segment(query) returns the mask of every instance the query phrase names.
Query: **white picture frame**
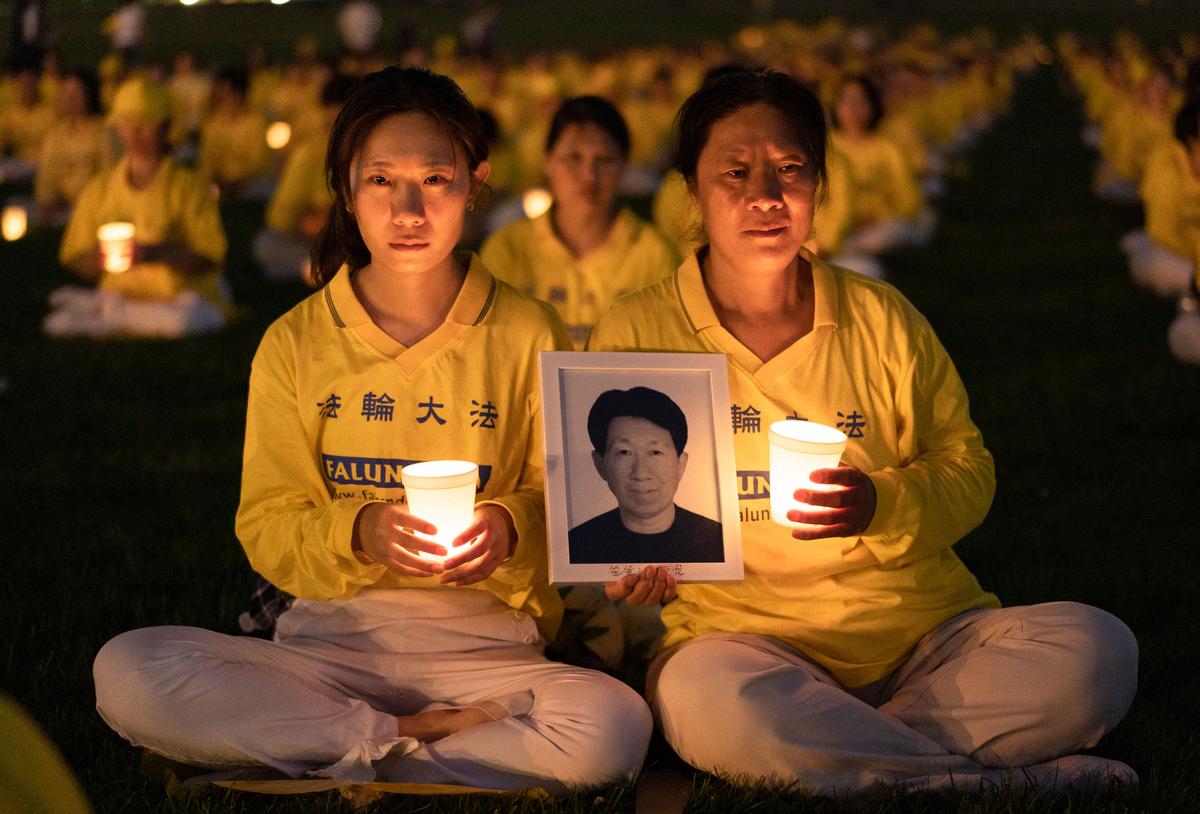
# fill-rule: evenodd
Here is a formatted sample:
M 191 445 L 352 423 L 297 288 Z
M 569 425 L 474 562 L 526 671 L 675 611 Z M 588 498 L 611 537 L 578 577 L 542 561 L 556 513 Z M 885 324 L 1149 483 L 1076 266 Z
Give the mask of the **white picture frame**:
M 722 354 L 593 352 L 541 352 L 540 365 L 545 462 L 545 485 L 550 582 L 557 584 L 608 583 L 651 564 L 668 566 L 678 582 L 739 581 L 744 575 L 726 359 Z M 605 427 L 640 427 L 669 448 L 665 453 L 657 448 L 645 454 L 662 456 L 681 471 L 669 496 L 671 475 L 663 487 L 651 477 L 612 463 L 620 456 L 635 456 L 624 431 L 620 449 L 609 439 L 604 455 L 595 450 L 588 429 L 589 414 L 595 410 L 597 428 L 616 398 L 618 415 L 626 408 L 636 412 L 648 398 L 653 410 L 666 409 L 672 417 L 681 411 L 686 421 L 686 442 L 682 453 L 676 449 L 679 438 L 650 419 L 618 424 L 614 416 Z M 615 494 L 630 495 L 629 484 L 654 483 L 646 488 L 660 506 L 667 495 L 673 507 L 670 529 L 656 536 L 638 535 L 625 524 L 626 518 L 635 523 L 644 492 L 634 492 L 623 507 Z M 662 407 L 664 395 L 679 408 Z M 617 391 L 616 396 L 599 397 L 608 391 Z M 650 555 L 669 554 L 665 561 Z M 674 425 L 674 419 L 659 422 Z

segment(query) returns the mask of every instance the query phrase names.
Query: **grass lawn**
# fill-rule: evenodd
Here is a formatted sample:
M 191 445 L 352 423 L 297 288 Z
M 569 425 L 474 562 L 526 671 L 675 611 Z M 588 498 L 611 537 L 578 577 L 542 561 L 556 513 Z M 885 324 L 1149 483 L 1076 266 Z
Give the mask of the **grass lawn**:
M 972 399 L 972 412 L 997 460 L 999 489 L 989 518 L 957 548 L 984 584 L 1009 604 L 1068 598 L 1107 608 L 1129 623 L 1141 641 L 1141 687 L 1129 717 L 1095 751 L 1133 764 L 1144 782 L 1134 793 L 1049 799 L 1032 793 L 956 797 L 883 793 L 854 803 L 734 787 L 699 775 L 689 812 L 867 811 L 871 812 L 1200 811 L 1200 722 L 1193 690 L 1200 667 L 1194 621 L 1200 614 L 1196 520 L 1200 443 L 1200 370 L 1180 368 L 1168 356 L 1164 337 L 1174 307 L 1131 287 L 1115 241 L 1139 220 L 1136 211 L 1099 204 L 1088 193 L 1090 157 L 1078 143 L 1079 116 L 1051 70 L 1022 85 L 1013 110 L 960 166 L 941 209 L 942 229 L 931 247 L 885 258 L 893 280 L 930 319 L 956 362 Z M 182 623 L 231 632 L 253 582 L 233 533 L 249 360 L 266 324 L 304 295 L 303 289 L 266 287 L 249 258 L 249 241 L 262 219 L 257 207 L 236 203 L 223 211 L 231 242 L 229 274 L 247 315 L 220 335 L 171 343 L 51 341 L 37 333 L 47 293 L 67 279 L 54 262 L 58 235 L 42 230 L 0 249 L 5 295 L 0 302 L 0 373 L 9 383 L 0 400 L 0 512 L 8 586 L 0 610 L 0 687 L 23 703 L 61 748 L 99 812 L 349 811 L 334 793 L 289 799 L 225 793 L 167 799 L 161 781 L 141 773 L 137 754 L 95 715 L 90 663 L 103 641 L 131 627 Z M 503 798 L 386 798 L 372 810 L 418 812 L 550 811 L 633 811 L 634 790 L 621 786 L 554 804 Z M 660 747 L 651 754 L 657 766 L 671 763 Z

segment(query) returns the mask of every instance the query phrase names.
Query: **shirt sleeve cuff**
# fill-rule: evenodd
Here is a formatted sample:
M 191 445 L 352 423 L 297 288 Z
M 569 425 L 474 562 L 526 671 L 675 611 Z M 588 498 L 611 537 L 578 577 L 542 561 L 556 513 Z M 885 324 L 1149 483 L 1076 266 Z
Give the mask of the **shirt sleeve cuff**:
M 369 503 L 380 502 L 357 499 L 339 501 L 333 529 L 333 542 L 336 554 L 348 563 L 352 581 L 362 584 L 368 584 L 378 580 L 387 571 L 386 566 L 376 563 L 366 563 L 357 556 L 352 547 L 354 527 L 359 514 Z

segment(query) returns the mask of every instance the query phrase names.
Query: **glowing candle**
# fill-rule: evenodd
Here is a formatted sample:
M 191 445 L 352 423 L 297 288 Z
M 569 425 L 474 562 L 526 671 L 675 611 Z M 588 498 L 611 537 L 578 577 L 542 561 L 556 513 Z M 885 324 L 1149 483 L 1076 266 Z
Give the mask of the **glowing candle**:
M 24 207 L 17 205 L 9 205 L 4 208 L 0 220 L 0 229 L 6 241 L 14 241 L 20 239 L 26 234 L 28 223 L 27 212 Z
M 284 149 L 290 141 L 292 132 L 290 125 L 282 121 L 278 121 L 271 124 L 266 131 L 266 141 L 269 148 L 276 150 Z
M 440 460 L 410 464 L 400 471 L 410 515 L 435 524 L 438 532 L 432 536 L 418 532 L 418 536 L 435 541 L 450 551 L 453 540 L 471 524 L 473 517 L 478 468 L 473 462 L 455 460 Z M 444 559 L 422 553 L 423 558 Z
M 522 201 L 523 210 L 526 217 L 530 219 L 537 218 L 549 210 L 553 202 L 553 197 L 548 190 L 541 188 L 535 188 L 527 191 L 524 195 Z
M 134 224 L 126 222 L 113 222 L 102 225 L 98 230 L 97 235 L 100 246 L 103 267 L 106 272 L 119 273 L 127 271 L 131 268 L 134 243 Z
M 837 467 L 847 442 L 847 436 L 839 430 L 818 423 L 800 420 L 785 420 L 771 423 L 769 436 L 771 520 L 785 527 L 797 527 L 802 525 L 787 519 L 787 511 L 797 508 L 804 508 L 809 505 L 797 502 L 792 495 L 801 488 L 813 488 L 817 490 L 830 490 L 827 486 L 812 483 L 811 475 L 814 470 Z

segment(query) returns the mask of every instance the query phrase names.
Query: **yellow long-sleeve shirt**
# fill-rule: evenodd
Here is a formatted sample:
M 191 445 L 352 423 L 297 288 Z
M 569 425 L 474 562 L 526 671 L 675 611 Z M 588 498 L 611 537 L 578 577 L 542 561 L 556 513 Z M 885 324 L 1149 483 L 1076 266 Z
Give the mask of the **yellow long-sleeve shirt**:
M 552 308 L 524 297 L 496 279 L 474 258 L 446 321 L 434 333 L 412 347 L 404 347 L 375 325 L 353 291 L 349 269 L 343 268 L 328 285 L 276 321 L 265 334 L 252 365 L 237 534 L 254 569 L 283 590 L 311 600 L 349 598 L 368 586 L 490 591 L 513 608 L 530 613 L 550 640 L 561 616 L 560 597 L 548 584 L 543 491 L 543 459 L 538 425 L 539 401 L 538 352 L 569 349 L 569 341 Z M 490 578 L 469 588 L 448 588 L 431 578 L 404 577 L 378 564 L 364 564 L 351 552 L 353 525 L 360 510 L 371 501 L 404 502 L 400 470 L 406 463 L 435 459 L 467 459 L 480 465 L 480 502 L 500 504 L 511 514 L 519 537 L 514 554 Z
M 35 182 L 35 198 L 40 205 L 47 206 L 60 202 L 70 204 L 77 199 L 88 182 L 111 164 L 112 158 L 106 131 L 99 118 L 75 124 L 65 121 L 59 123 L 48 133 L 42 146 Z
M 1160 144 L 1147 161 L 1146 169 L 1140 191 L 1145 211 L 1145 227 L 1147 234 L 1153 242 L 1175 253 L 1194 261 L 1200 258 L 1200 181 L 1192 170 L 1186 149 L 1175 138 Z
M 198 168 L 202 176 L 219 184 L 230 184 L 246 181 L 256 176 L 265 169 L 268 159 L 266 140 L 267 121 L 261 113 L 244 110 L 241 115 L 231 116 L 219 113 L 213 115 L 202 125 L 198 161 Z
M 826 154 L 827 183 L 813 216 L 813 236 L 817 250 L 822 257 L 828 258 L 838 252 L 844 239 L 856 222 L 856 203 L 853 172 L 848 159 L 837 149 L 831 145 Z
M 674 250 L 655 229 L 628 210 L 618 212 L 605 244 L 583 257 L 575 257 L 554 232 L 550 212 L 532 220 L 526 219 L 510 224 L 491 235 L 481 248 L 481 258 L 496 276 L 529 295 L 548 302 L 557 309 L 577 347 L 582 347 L 594 322 L 616 297 L 642 288 L 670 274 L 678 262 Z
M 913 218 L 919 211 L 923 203 L 923 197 L 916 177 L 905 161 L 898 147 L 884 136 L 875 135 L 854 143 L 835 130 L 830 137 L 830 145 L 846 158 L 851 178 L 851 188 L 856 225 L 866 225 L 894 218 Z
M 860 686 L 879 679 L 895 669 L 917 640 L 939 623 L 970 608 L 999 606 L 996 597 L 984 591 L 950 548 L 984 518 L 994 492 L 994 464 L 969 416 L 967 397 L 951 361 L 924 318 L 890 285 L 822 264 L 805 253 L 813 268 L 815 313 L 814 330 L 765 364 L 722 327 L 708 298 L 695 255 L 670 278 L 616 302 L 595 327 L 588 349 L 722 353 L 727 354 L 746 579 L 739 583 L 680 585 L 679 598 L 664 607 L 665 648 L 710 632 L 766 634 L 788 642 L 831 671 L 846 686 Z M 870 475 L 877 491 L 877 508 L 871 524 L 860 537 L 799 541 L 769 519 L 769 424 L 793 416 L 841 428 L 850 438 L 842 461 Z
M 164 158 L 150 184 L 139 190 L 128 184 L 127 159 L 123 159 L 111 169 L 93 178 L 80 194 L 63 237 L 58 259 L 65 266 L 71 266 L 87 253 L 98 250 L 97 231 L 102 224 L 117 221 L 133 222 L 135 229 L 135 242 L 143 245 L 174 244 L 182 245 L 213 262 L 215 267 L 199 275 L 187 275 L 163 263 L 142 263 L 121 274 L 105 273 L 100 280 L 100 287 L 140 299 L 169 299 L 185 289 L 193 289 L 216 304 L 228 305 L 221 291 L 221 265 L 224 261 L 227 244 L 217 205 L 209 187 L 195 172 Z
M 1147 157 L 1153 150 L 1156 143 L 1173 138 L 1171 122 L 1165 118 L 1152 116 L 1130 97 L 1125 97 L 1112 107 L 1102 124 L 1102 135 L 1099 150 L 1119 176 L 1140 182 L 1144 171 Z
M 0 150 L 6 150 L 27 161 L 34 162 L 38 160 L 44 139 L 55 123 L 55 111 L 52 105 L 42 103 L 30 107 L 14 104 L 0 112 Z

